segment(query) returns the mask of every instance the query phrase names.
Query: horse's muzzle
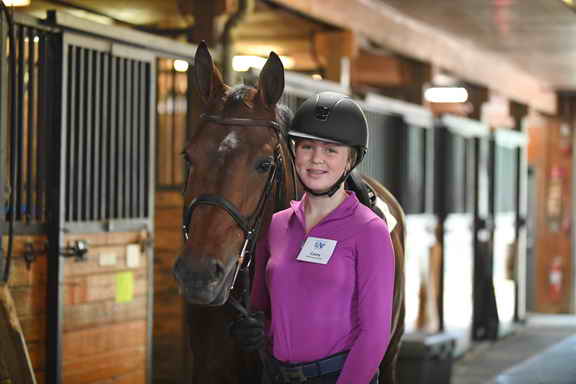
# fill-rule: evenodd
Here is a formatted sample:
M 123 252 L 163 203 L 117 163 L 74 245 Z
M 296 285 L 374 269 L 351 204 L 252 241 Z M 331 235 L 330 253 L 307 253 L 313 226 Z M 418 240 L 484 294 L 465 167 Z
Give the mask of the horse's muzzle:
M 189 303 L 203 305 L 218 305 L 219 303 L 223 285 L 225 284 L 227 273 L 225 266 L 218 260 L 208 258 L 195 260 L 193 263 L 186 262 L 179 256 L 173 268 L 173 273 L 180 287 L 182 294 Z

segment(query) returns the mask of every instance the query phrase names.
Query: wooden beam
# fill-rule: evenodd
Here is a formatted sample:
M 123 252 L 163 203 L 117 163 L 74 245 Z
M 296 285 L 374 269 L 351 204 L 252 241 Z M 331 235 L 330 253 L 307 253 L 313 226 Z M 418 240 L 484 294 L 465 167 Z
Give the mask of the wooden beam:
M 212 47 L 216 45 L 218 41 L 220 32 L 217 27 L 217 18 L 222 15 L 235 11 L 237 7 L 237 0 L 193 1 L 178 0 L 178 6 L 181 11 L 194 17 L 194 24 L 191 29 L 187 40 L 197 44 L 201 41 L 206 41 L 207 44 Z
M 397 56 L 376 54 L 361 51 L 359 55 L 351 62 L 351 81 L 352 85 L 367 85 L 381 87 L 402 86 L 409 85 L 412 80 L 410 65 Z
M 325 32 L 315 33 L 314 38 L 316 51 L 320 61 L 323 65 L 325 70 L 325 79 L 341 83 L 342 76 L 348 76 L 350 73 L 342 73 L 349 70 L 343 66 L 342 58 L 352 59 L 358 55 L 358 45 L 354 33 L 347 31 L 333 31 L 331 32 Z
M 325 22 L 363 34 L 386 47 L 402 54 L 446 68 L 465 80 L 496 90 L 513 100 L 529 105 L 545 113 L 556 114 L 557 104 L 554 91 L 550 86 L 528 74 L 496 54 L 483 50 L 456 36 L 448 34 L 432 26 L 406 16 L 392 7 L 380 1 L 352 0 L 272 0 L 275 3 Z

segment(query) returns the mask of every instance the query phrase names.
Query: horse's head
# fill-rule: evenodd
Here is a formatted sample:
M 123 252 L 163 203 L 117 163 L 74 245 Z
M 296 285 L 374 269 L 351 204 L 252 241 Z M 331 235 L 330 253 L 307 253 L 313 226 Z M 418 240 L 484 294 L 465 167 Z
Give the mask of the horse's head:
M 197 89 L 204 103 L 203 113 L 198 126 L 193 129 L 190 140 L 182 152 L 188 170 L 184 194 L 183 229 L 185 244 L 174 266 L 174 274 L 187 301 L 193 304 L 222 305 L 227 300 L 243 251 L 253 243 L 259 220 L 266 214 L 271 215 L 272 202 L 280 171 L 282 131 L 278 109 L 276 105 L 284 89 L 284 69 L 278 56 L 272 52 L 261 72 L 257 88 L 242 86 L 233 89 L 224 84 L 221 74 L 214 64 L 206 46 L 201 44 L 196 53 L 193 74 Z

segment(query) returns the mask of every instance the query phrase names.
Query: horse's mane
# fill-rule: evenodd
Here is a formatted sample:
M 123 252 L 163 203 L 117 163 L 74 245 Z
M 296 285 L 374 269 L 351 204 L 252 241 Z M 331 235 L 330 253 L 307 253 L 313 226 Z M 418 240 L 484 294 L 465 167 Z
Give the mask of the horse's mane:
M 278 104 L 277 107 L 277 120 L 280 125 L 285 133 L 287 133 L 288 129 L 289 125 L 290 126 L 294 116 L 294 114 L 290 108 L 287 105 L 283 104 Z

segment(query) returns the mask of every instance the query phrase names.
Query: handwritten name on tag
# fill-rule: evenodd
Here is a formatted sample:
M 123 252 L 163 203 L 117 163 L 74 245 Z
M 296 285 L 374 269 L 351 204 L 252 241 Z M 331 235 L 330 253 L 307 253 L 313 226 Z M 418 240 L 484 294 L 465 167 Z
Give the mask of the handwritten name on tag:
M 323 264 L 327 264 L 329 261 L 333 253 L 337 243 L 335 240 L 312 237 L 308 237 L 305 242 L 297 258 L 297 260 L 314 263 Z

